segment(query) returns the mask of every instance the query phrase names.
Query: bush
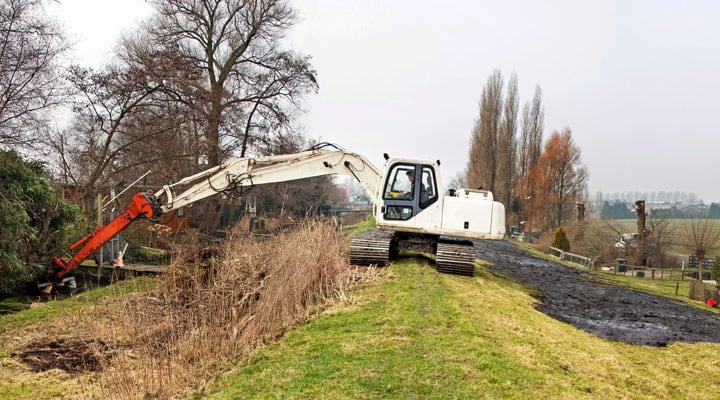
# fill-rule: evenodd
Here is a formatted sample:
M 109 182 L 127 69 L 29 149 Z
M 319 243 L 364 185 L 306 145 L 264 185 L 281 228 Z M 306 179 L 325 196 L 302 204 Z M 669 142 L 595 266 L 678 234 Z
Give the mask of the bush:
M 14 151 L 0 151 L 0 222 L 0 293 L 10 292 L 26 281 L 34 279 L 35 275 L 44 274 L 51 255 L 61 254 L 66 244 L 66 234 L 73 232 L 67 227 L 78 220 L 79 213 L 78 208 L 62 199 L 55 191 L 47 175 L 44 165 L 37 161 L 26 161 Z M 29 267 L 39 263 L 44 267 L 32 269 Z
M 715 280 L 720 282 L 720 257 L 716 257 L 711 269 L 711 279 Z
M 567 235 L 562 227 L 559 227 L 554 231 L 551 246 L 555 247 L 564 251 L 569 251 L 571 247 L 568 239 Z

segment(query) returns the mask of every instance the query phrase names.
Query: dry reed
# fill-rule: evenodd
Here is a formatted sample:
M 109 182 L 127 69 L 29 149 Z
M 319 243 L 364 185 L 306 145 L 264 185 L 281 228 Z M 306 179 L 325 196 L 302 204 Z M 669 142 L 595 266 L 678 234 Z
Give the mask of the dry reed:
M 278 338 L 290 327 L 308 318 L 330 299 L 343 292 L 343 283 L 350 280 L 349 267 L 344 255 L 345 239 L 337 234 L 331 224 L 314 221 L 305 223 L 298 231 L 283 234 L 271 240 L 259 241 L 242 231 L 234 232 L 211 258 L 190 266 L 176 264 L 152 292 L 129 298 L 117 310 L 118 314 L 112 325 L 112 336 L 126 342 L 127 350 L 121 351 L 106 366 L 102 384 L 109 398 L 136 398 L 176 396 L 199 385 L 221 366 L 229 361 L 248 354 L 258 346 Z
M 348 284 L 380 277 L 374 270 L 351 268 L 346 260 L 347 239 L 336 232 L 333 224 L 309 220 L 296 231 L 283 233 L 268 240 L 259 240 L 240 230 L 234 232 L 213 252 L 200 252 L 200 245 L 185 244 L 177 260 L 195 259 L 193 263 L 177 261 L 152 289 L 119 297 L 113 297 L 80 315 L 70 314 L 37 327 L 28 327 L 23 343 L 17 343 L 18 352 L 41 343 L 69 343 L 81 350 L 95 349 L 97 364 L 85 372 L 91 375 L 72 374 L 85 385 L 81 397 L 127 399 L 181 397 L 201 388 L 213 375 L 258 347 L 281 336 L 287 329 L 307 319 L 333 301 L 353 302 L 345 289 Z M 195 256 L 199 254 L 210 254 L 209 259 Z M 73 356 L 69 349 L 65 356 Z

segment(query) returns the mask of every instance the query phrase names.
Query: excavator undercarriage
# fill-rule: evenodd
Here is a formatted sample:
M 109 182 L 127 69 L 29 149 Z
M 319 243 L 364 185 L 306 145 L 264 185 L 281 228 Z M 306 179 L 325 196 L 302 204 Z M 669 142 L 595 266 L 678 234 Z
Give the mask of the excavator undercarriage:
M 460 275 L 473 276 L 475 264 L 475 251 L 473 243 L 469 240 L 435 235 L 428 235 L 376 230 L 372 230 L 363 233 L 350 240 L 350 263 L 354 265 L 376 265 L 383 266 L 388 264 L 402 252 L 412 251 L 435 256 L 435 267 L 438 272 Z

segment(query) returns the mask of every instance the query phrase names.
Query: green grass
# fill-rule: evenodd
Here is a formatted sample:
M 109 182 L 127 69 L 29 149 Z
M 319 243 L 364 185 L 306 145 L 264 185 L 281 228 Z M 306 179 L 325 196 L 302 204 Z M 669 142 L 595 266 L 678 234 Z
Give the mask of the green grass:
M 16 298 L 4 299 L 0 304 L 5 305 L 0 307 L 10 307 L 17 310 L 0 315 L 0 334 L 12 330 L 24 327 L 35 323 L 49 320 L 70 312 L 80 312 L 85 309 L 92 307 L 99 301 L 105 298 L 119 296 L 126 293 L 142 290 L 152 285 L 153 279 L 140 277 L 118 282 L 110 286 L 102 287 L 77 294 L 67 298 L 34 303 L 32 307 L 30 303 L 22 303 Z
M 640 278 L 633 276 L 628 276 L 611 272 L 598 272 L 594 275 L 600 280 L 618 286 L 628 287 L 634 289 L 670 298 L 677 299 L 683 297 L 687 298 L 691 279 L 685 278 L 684 280 L 676 279 L 671 280 L 667 279 L 659 280 L 661 279 Z M 676 286 L 678 290 L 678 295 L 675 294 Z M 677 278 L 680 278 L 681 274 L 677 273 Z
M 351 225 L 354 229 L 350 235 L 354 237 L 366 231 L 375 229 L 376 225 L 375 218 L 371 215 L 370 217 L 354 225 Z
M 475 278 L 438 274 L 421 258 L 404 258 L 390 267 L 392 275 L 389 281 L 365 286 L 352 295 L 360 301 L 353 305 L 338 305 L 306 324 L 290 331 L 279 342 L 257 351 L 236 370 L 225 375 L 210 393 L 197 394 L 197 398 L 226 399 L 260 398 L 357 399 L 386 399 L 603 398 L 682 398 L 691 393 L 693 398 L 714 398 L 720 388 L 720 364 L 717 360 L 718 344 L 672 344 L 665 348 L 630 345 L 601 339 L 553 319 L 535 310 L 536 301 L 523 286 L 492 275 L 479 267 Z

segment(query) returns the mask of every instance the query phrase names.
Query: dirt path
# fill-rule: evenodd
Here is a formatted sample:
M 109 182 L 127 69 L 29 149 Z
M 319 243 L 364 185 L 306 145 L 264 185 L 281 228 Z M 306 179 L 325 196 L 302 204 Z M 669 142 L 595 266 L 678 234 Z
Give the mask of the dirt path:
M 479 241 L 475 243 L 478 257 L 492 262 L 491 271 L 527 285 L 542 293 L 536 297 L 542 302 L 537 308 L 546 314 L 603 338 L 644 345 L 664 346 L 672 342 L 720 342 L 720 320 L 717 314 L 662 297 L 593 281 L 592 275 L 566 266 L 533 257 L 522 250 L 505 241 Z

